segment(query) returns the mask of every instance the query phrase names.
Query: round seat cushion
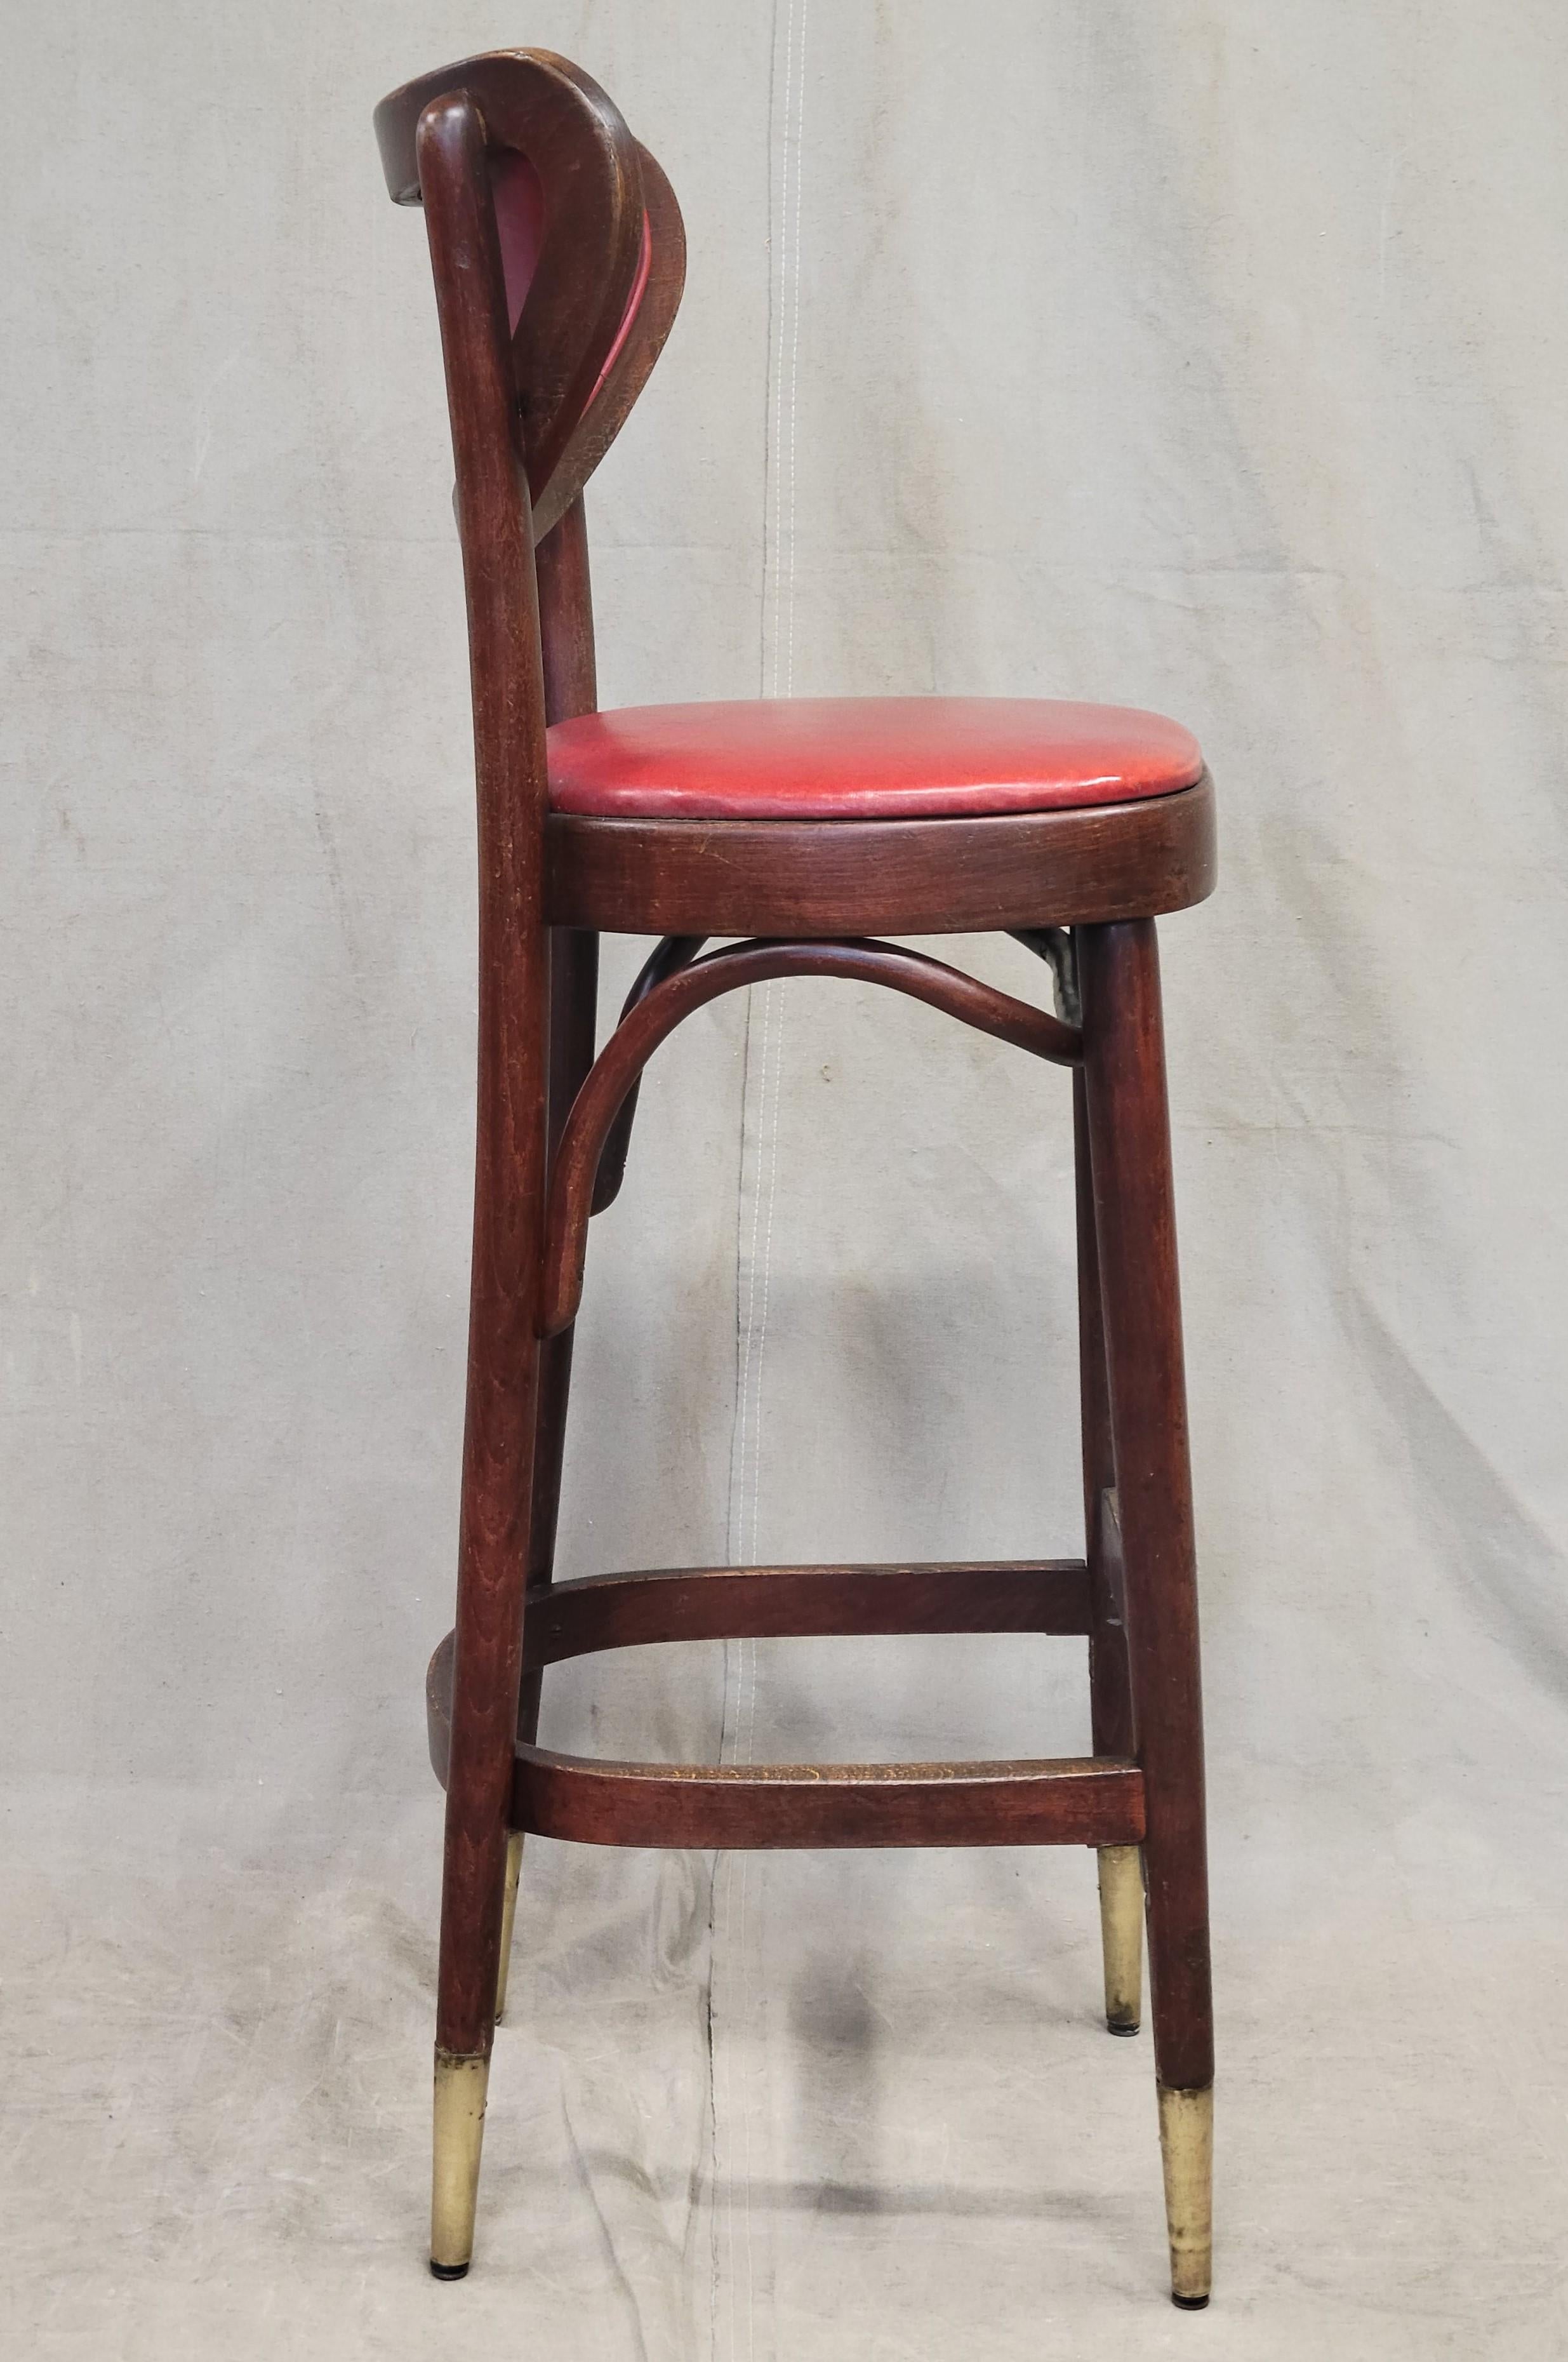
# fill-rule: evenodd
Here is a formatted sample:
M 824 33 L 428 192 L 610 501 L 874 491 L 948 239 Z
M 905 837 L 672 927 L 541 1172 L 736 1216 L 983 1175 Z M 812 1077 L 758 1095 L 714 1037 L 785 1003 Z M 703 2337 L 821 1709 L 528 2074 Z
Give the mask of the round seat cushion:
M 933 697 L 717 701 L 613 710 L 557 723 L 547 733 L 551 808 L 564 814 L 639 820 L 876 820 L 975 816 L 1087 807 L 1158 796 L 1193 786 L 1205 767 L 1198 744 L 1181 724 L 1144 710 L 1056 701 Z

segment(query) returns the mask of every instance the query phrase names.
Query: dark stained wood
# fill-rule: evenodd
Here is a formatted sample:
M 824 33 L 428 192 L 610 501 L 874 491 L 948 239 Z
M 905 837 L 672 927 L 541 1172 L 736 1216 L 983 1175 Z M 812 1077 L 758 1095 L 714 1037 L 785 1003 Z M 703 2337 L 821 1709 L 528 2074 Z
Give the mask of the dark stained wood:
M 593 1060 L 599 939 L 591 933 L 556 929 L 550 938 L 550 1016 L 547 1158 L 553 1163 L 568 1111 Z M 528 1572 L 529 1588 L 550 1580 L 558 1526 L 573 1336 L 569 1326 L 548 1339 L 542 1352 Z
M 1115 1503 L 1115 1467 L 1105 1351 L 1086 1090 L 1082 1070 L 1074 1076 L 1073 1106 L 1079 1323 L 1080 1412 L 1087 1551 L 1093 1610 L 1089 1643 L 1092 1741 L 1097 1754 L 1125 1756 L 1135 1753 L 1135 1729 L 1123 1608 L 1121 1551 Z
M 539 540 L 536 550 L 536 572 L 546 720 L 549 724 L 597 711 L 597 672 L 589 548 L 584 502 L 580 493 L 553 529 Z
M 546 722 L 564 720 L 596 709 L 597 687 L 590 565 L 583 502 L 580 495 L 536 550 Z M 600 938 L 591 931 L 553 929 L 550 935 L 547 1167 L 553 1164 L 570 1105 L 594 1060 Z M 574 1333 L 569 1327 L 547 1341 L 541 1350 L 526 1585 L 531 1594 L 552 1581 L 558 1521 Z M 526 1670 L 527 1617 L 525 1613 L 525 1669 L 522 1678 L 518 1729 L 529 1740 L 536 1734 L 540 1701 L 539 1672 Z
M 840 1848 L 964 1845 L 1120 1845 L 1140 1843 L 1144 1830 L 1143 1778 L 1137 1765 L 1099 1759 L 933 1764 L 701 1766 L 600 1762 L 520 1746 L 512 1810 L 517 1826 L 533 1833 L 584 1843 L 712 1849 Z
M 1078 1034 L 1052 1015 L 919 954 L 874 942 L 798 942 L 746 944 L 715 952 L 679 970 L 635 1003 L 602 1053 L 572 1108 L 551 1180 L 545 1251 L 543 1333 L 549 1336 L 576 1317 L 582 1288 L 588 1228 L 601 1153 L 618 1110 L 654 1049 L 692 1011 L 725 991 L 788 976 L 819 976 L 885 985 L 1054 1064 L 1072 1064 L 1078 1054 Z
M 640 1088 L 640 1075 L 635 1077 L 609 1126 L 600 1157 L 591 1197 L 591 1213 L 599 1214 L 613 1203 L 623 1184 Z M 708 939 L 703 935 L 664 937 L 643 966 L 624 1003 L 621 1014 L 623 1020 L 660 984 L 695 960 Z
M 547 906 L 554 922 L 653 934 L 819 936 L 999 931 L 1172 912 L 1200 901 L 1213 889 L 1216 869 L 1213 790 L 1207 777 L 1190 789 L 1132 803 L 1078 811 L 965 819 L 878 822 L 630 822 L 552 814 L 547 828 Z
M 545 1191 L 547 975 L 539 847 L 546 797 L 543 690 L 531 517 L 517 447 L 501 265 L 485 168 L 483 127 L 469 102 L 457 97 L 428 106 L 418 119 L 417 159 L 432 256 L 456 458 L 473 691 L 480 887 L 478 1102 L 474 1232 L 459 1549 L 451 1772 L 448 1785 L 436 2043 L 461 2057 L 486 2053 L 491 2041 L 514 1726 L 518 1705 L 538 1364 L 538 1244 Z
M 513 51 L 470 58 L 425 75 L 390 94 L 376 110 L 375 122 L 390 193 L 397 202 L 429 202 L 418 149 L 422 126 L 431 110 L 452 99 L 466 105 L 481 148 L 524 154 L 536 169 L 546 193 L 546 232 L 515 332 L 502 320 L 513 371 L 513 405 L 520 418 L 525 467 L 541 538 L 580 491 L 589 469 L 562 475 L 559 469 L 612 354 L 635 285 L 641 256 L 645 204 L 639 149 L 613 102 L 583 70 L 547 51 Z M 480 168 L 481 201 L 490 207 L 487 168 Z
M 536 559 L 546 721 L 564 720 L 596 709 L 597 691 L 591 578 L 583 503 L 580 495 L 537 547 Z M 569 1109 L 594 1060 L 600 939 L 592 931 L 553 929 L 550 937 L 549 1026 L 547 1163 L 553 1166 Z M 529 1589 L 551 1580 L 557 1535 L 572 1353 L 570 1329 L 548 1340 L 542 1355 L 530 1532 Z M 534 1684 L 533 1713 L 537 1716 L 537 1683 Z
M 664 348 L 675 318 L 684 288 L 686 252 L 684 227 L 673 190 L 657 161 L 641 143 L 635 143 L 651 248 L 648 279 L 633 325 L 601 386 L 568 443 L 553 474 L 539 512 L 548 517 L 579 493 L 618 435 Z
M 1206 2088 L 1213 2078 L 1201 1699 L 1194 1532 L 1157 947 L 1150 920 L 1106 927 L 1084 927 L 1077 935 L 1085 1041 L 1085 1078 L 1138 1751 L 1147 1782 L 1148 1820 L 1144 1859 L 1156 2074 L 1167 2088 Z
M 390 193 L 397 203 L 419 203 L 415 139 L 422 109 L 443 94 L 465 91 L 478 106 L 491 148 L 526 155 L 547 190 L 570 186 L 569 204 L 557 206 L 512 345 L 536 528 L 541 540 L 570 508 L 628 417 L 670 333 L 683 292 L 686 259 L 684 226 L 672 188 L 654 156 L 632 137 L 609 96 L 580 69 L 546 50 L 521 50 L 474 57 L 436 71 L 390 94 L 376 110 L 376 127 Z M 641 265 L 645 213 L 650 250 L 646 279 L 629 332 L 616 344 Z
M 528 1651 L 546 1664 L 604 1649 L 692 1639 L 1001 1632 L 1073 1635 L 1088 1630 L 1088 1580 L 1084 1562 L 1052 1562 L 668 1570 L 592 1577 L 558 1586 L 530 1619 Z
M 543 1666 L 602 1650 L 691 1640 L 1001 1632 L 1071 1637 L 1090 1631 L 1092 1613 L 1088 1567 L 1079 1560 L 1046 1562 L 799 1566 L 656 1570 L 584 1578 L 530 1595 L 525 1625 L 525 1698 Z M 443 1786 L 447 1776 L 454 1634 L 448 1633 L 432 1655 L 426 1676 L 427 1736 L 432 1764 Z M 534 1738 L 536 1724 L 520 1710 L 516 1735 L 526 1743 Z

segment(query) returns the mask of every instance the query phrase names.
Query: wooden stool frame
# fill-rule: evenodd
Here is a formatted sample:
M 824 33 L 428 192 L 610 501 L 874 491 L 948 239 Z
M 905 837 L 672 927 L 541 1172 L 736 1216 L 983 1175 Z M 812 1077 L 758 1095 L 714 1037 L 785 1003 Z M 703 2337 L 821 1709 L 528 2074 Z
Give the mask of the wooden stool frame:
M 1108 2025 L 1137 2032 L 1145 1913 L 1174 2299 L 1191 2308 L 1209 2301 L 1212 2053 L 1197 1593 L 1155 918 L 1203 899 L 1215 876 L 1211 785 L 1099 808 L 951 820 L 639 822 L 550 813 L 545 729 L 597 705 L 583 485 L 635 403 L 675 317 L 685 264 L 679 215 L 667 181 L 596 83 L 548 52 L 511 51 L 462 61 L 392 94 L 376 113 L 390 193 L 426 215 L 451 416 L 471 660 L 480 860 L 478 1125 L 473 1254 L 456 1627 L 432 1660 L 427 1687 L 432 1759 L 447 1795 L 436 2036 L 432 2270 L 458 2279 L 471 2259 L 485 2098 L 525 1832 L 591 1843 L 695 1848 L 1079 1844 L 1099 1849 Z M 572 1345 L 590 1219 L 620 1187 L 642 1067 L 682 1018 L 725 990 L 801 974 L 881 983 L 1072 1072 L 1086 1557 L 1007 1564 L 712 1568 L 552 1581 Z M 1080 1634 L 1088 1639 L 1093 1755 L 1084 1760 L 877 1765 L 681 1766 L 571 1759 L 536 1745 L 543 1668 L 597 1650 L 696 1639 L 946 1631 Z M 1056 1016 L 876 936 L 1010 931 L 1053 961 Z M 544 188 L 544 240 L 514 323 L 491 186 L 496 154 L 525 155 Z M 659 936 L 615 1032 L 594 1055 L 599 933 Z

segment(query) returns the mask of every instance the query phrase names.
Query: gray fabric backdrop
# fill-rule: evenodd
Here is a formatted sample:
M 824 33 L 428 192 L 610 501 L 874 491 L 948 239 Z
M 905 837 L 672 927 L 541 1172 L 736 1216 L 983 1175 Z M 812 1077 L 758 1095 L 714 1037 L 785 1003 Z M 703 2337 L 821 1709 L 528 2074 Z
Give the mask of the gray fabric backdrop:
M 1556 2356 L 1566 2350 L 1564 2058 L 1563 915 L 1567 17 L 1548 0 L 1154 0 L 476 6 L 444 0 L 236 10 L 67 0 L 6 9 L 4 959 L 5 2114 L 0 2345 L 17 2356 Z M 474 901 L 464 645 L 439 366 L 421 224 L 384 202 L 368 116 L 384 87 L 451 54 L 504 40 L 557 46 L 600 75 L 673 176 L 691 233 L 690 291 L 669 351 L 591 497 L 604 701 L 797 690 L 1044 691 L 1153 704 L 1200 732 L 1222 799 L 1222 892 L 1165 931 L 1207 1636 L 1220 2047 L 1219 2301 L 1195 2323 L 1166 2306 L 1149 2049 L 1098 2034 L 1092 1859 L 1079 1854 L 699 1859 L 533 1849 L 489 2131 L 480 2267 L 456 2291 L 422 2275 L 439 1808 L 423 1758 L 422 1664 L 450 1617 L 471 1142 Z M 564 1527 L 563 1572 L 750 1556 L 1020 1553 L 1076 1546 L 1068 1133 L 1063 1082 L 911 1007 L 827 984 L 772 989 L 700 1017 L 659 1056 L 623 1200 L 593 1235 Z M 546 1707 L 557 1742 L 672 1754 L 1045 1752 L 1083 1739 L 1081 1650 L 982 1640 L 732 1648 L 564 1670 Z M 1038 989 L 1023 954 L 973 944 L 983 973 Z M 636 950 L 608 952 L 607 1006 Z

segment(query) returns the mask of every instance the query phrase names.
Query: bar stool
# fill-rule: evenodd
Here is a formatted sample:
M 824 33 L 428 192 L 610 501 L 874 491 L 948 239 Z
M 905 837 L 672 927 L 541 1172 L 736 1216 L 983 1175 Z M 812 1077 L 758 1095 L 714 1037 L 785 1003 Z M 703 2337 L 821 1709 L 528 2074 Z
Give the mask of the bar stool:
M 1195 2309 L 1209 2295 L 1212 2044 L 1195 1564 L 1155 919 L 1204 899 L 1214 883 L 1213 793 L 1197 744 L 1179 725 L 1144 712 L 1050 701 L 933 698 L 713 703 L 599 712 L 582 487 L 628 415 L 671 326 L 685 274 L 682 223 L 668 181 L 601 88 L 559 56 L 527 50 L 483 54 L 423 77 L 383 100 L 375 125 L 392 197 L 425 210 L 452 428 L 471 661 L 480 862 L 478 1148 L 456 1627 L 436 1650 L 426 1683 L 432 1759 L 447 1792 L 436 2033 L 431 2270 L 455 2279 L 469 2268 L 493 2028 L 502 2011 L 523 1836 L 683 1849 L 1074 1844 L 1098 1849 L 1108 2025 L 1136 2033 L 1145 1909 L 1173 2297 Z M 619 1189 L 643 1066 L 690 1011 L 741 986 L 806 974 L 886 985 L 1073 1074 L 1086 1551 L 1084 1560 L 1012 1563 L 696 1569 L 551 1582 L 572 1344 L 590 1220 Z M 595 1650 L 695 1639 L 963 1631 L 1087 1635 L 1094 1753 L 1086 1759 L 856 1765 L 683 1766 L 569 1758 L 535 1744 L 544 1667 Z M 880 938 L 989 930 L 1012 933 L 1052 964 L 1055 1014 Z M 605 930 L 657 938 L 614 1032 L 594 1054 L 598 937 Z

